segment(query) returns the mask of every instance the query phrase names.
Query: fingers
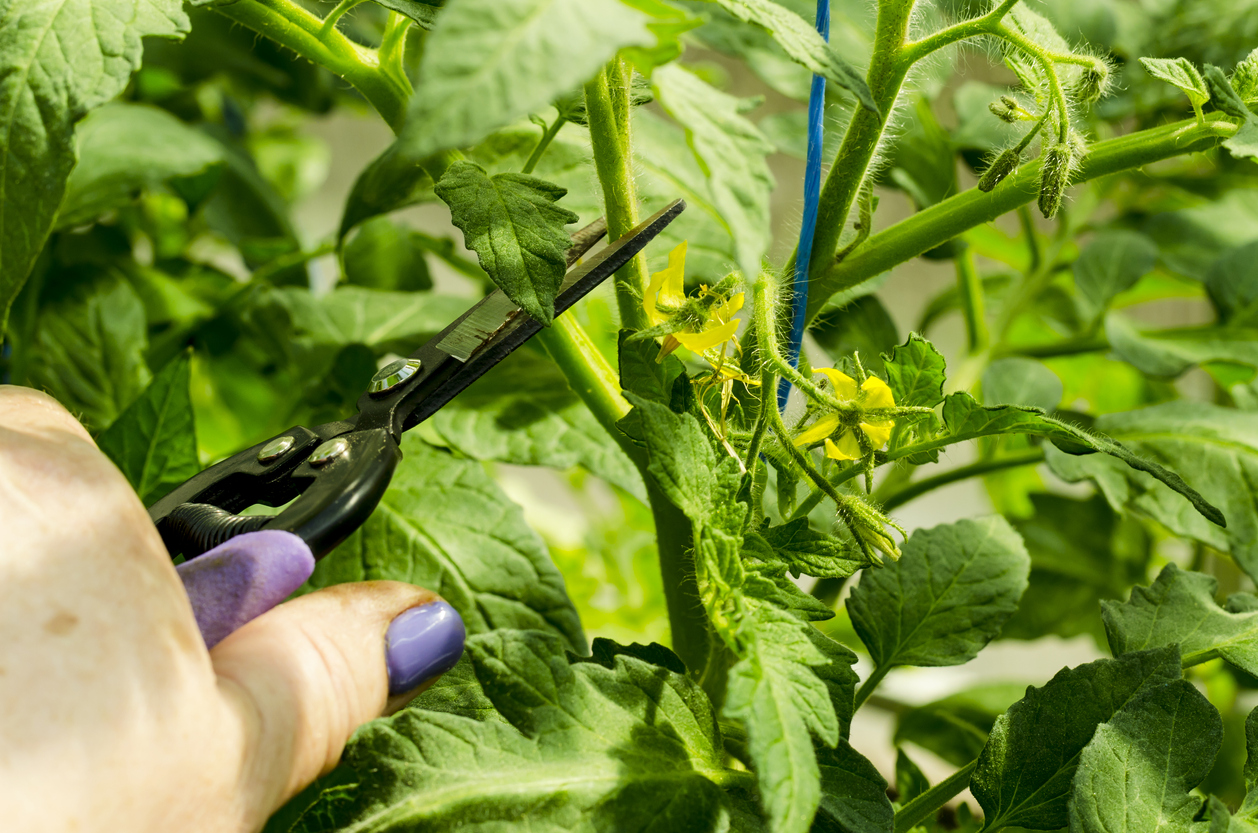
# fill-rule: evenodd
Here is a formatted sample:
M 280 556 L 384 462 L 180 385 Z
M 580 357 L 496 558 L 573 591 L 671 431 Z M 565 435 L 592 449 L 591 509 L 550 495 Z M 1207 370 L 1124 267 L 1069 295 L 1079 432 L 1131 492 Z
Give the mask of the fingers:
M 47 394 L 28 388 L 0 384 L 0 426 L 24 433 L 34 433 L 63 432 L 91 442 L 90 436 L 82 424 L 57 401 Z
M 296 534 L 278 530 L 262 530 L 237 536 L 176 568 L 190 600 L 197 623 L 207 647 L 211 648 L 241 626 L 281 603 L 308 579 L 313 572 L 315 561 L 307 544 Z
M 288 602 L 246 624 L 216 646 L 210 654 L 223 691 L 242 721 L 247 741 L 241 785 L 251 818 L 263 819 L 313 779 L 336 764 L 349 737 L 359 725 L 382 714 L 391 691 L 390 672 L 394 677 L 393 692 L 420 689 L 452 666 L 461 655 L 465 629 L 456 612 L 428 590 L 394 582 L 365 582 L 335 586 Z

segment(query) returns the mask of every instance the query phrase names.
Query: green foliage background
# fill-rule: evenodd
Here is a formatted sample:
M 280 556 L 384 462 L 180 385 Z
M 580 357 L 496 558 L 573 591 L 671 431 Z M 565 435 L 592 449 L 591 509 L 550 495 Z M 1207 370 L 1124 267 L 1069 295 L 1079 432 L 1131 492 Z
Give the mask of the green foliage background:
M 1205 0 L 836 3 L 829 48 L 811 30 L 812 0 L 398 0 L 317 4 L 79 0 L 59 14 L 28 0 L 0 6 L 0 167 L 0 315 L 6 314 L 3 379 L 47 390 L 76 412 L 148 504 L 208 464 L 289 428 L 344 417 L 380 363 L 412 351 L 495 285 L 536 318 L 550 322 L 571 231 L 604 215 L 615 236 L 678 196 L 690 205 L 648 253 L 405 439 L 405 461 L 372 519 L 320 564 L 304 592 L 342 582 L 386 577 L 429 586 L 458 608 L 471 634 L 464 660 L 403 712 L 360 729 L 339 768 L 281 809 L 267 831 L 381 831 L 462 829 L 875 831 L 1012 829 L 1258 831 L 1258 596 L 1258 164 L 1258 3 Z M 784 373 L 776 335 L 793 236 L 811 73 L 828 77 L 827 162 L 804 363 L 879 377 L 900 407 L 890 442 L 849 463 L 825 458 L 791 440 L 823 413 L 860 414 L 805 376 L 785 424 L 761 397 Z M 745 289 L 747 320 L 728 383 L 696 355 L 661 357 L 657 340 L 703 316 L 701 301 L 651 331 L 641 301 L 646 275 L 687 240 L 687 285 Z M 877 686 L 895 668 L 964 665 L 993 640 L 1088 639 L 1102 659 L 1018 682 L 990 681 L 928 703 L 903 702 Z M 331 165 L 356 173 L 334 233 L 320 240 L 294 218 L 328 176 L 330 151 L 310 127 L 323 118 L 384 120 L 395 138 L 374 160 L 340 147 Z M 897 540 L 883 515 L 961 481 L 981 485 L 988 500 L 950 506 L 947 522 Z M 895 769 L 877 770 L 893 751 L 854 748 L 851 729 L 860 708 L 892 715 Z M 535 521 L 538 503 L 579 516 L 575 538 Z M 953 772 L 933 784 L 913 760 L 929 753 Z

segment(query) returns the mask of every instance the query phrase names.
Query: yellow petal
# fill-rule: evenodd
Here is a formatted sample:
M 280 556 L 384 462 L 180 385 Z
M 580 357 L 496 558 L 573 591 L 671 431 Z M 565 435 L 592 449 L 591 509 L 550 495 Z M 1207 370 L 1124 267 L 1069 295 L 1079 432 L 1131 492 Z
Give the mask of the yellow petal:
M 868 439 L 872 447 L 876 449 L 880 448 L 889 441 L 894 425 L 893 421 L 888 420 L 884 422 L 881 421 L 873 423 L 861 422 L 860 427 Z
M 887 383 L 877 376 L 869 376 L 861 386 L 864 397 L 862 404 L 866 408 L 891 408 L 895 407 L 893 394 Z
M 814 373 L 825 374 L 835 389 L 837 398 L 841 401 L 854 401 L 857 397 L 857 386 L 855 380 L 843 373 L 831 368 L 815 368 Z
M 665 278 L 659 294 L 659 301 L 674 307 L 679 306 L 685 301 L 684 286 L 684 269 L 687 246 L 687 241 L 683 241 L 669 253 L 669 266 L 663 271 Z
M 697 353 L 701 353 L 710 348 L 727 341 L 735 335 L 740 322 L 738 319 L 717 327 L 697 333 L 675 333 L 674 336 L 681 345 Z
M 662 303 L 667 306 L 676 307 L 684 302 L 684 264 L 687 245 L 685 240 L 670 252 L 668 266 L 664 269 L 652 274 L 644 295 L 643 306 L 651 325 L 658 325 L 667 321 L 667 316 L 657 309 L 657 303 Z
M 838 460 L 852 460 L 859 459 L 861 455 L 859 444 L 853 434 L 849 431 L 844 432 L 837 443 L 827 438 L 825 445 L 825 453 L 827 457 Z
M 839 417 L 832 413 L 823 415 L 811 426 L 794 439 L 794 444 L 798 446 L 808 445 L 833 433 L 839 427 Z
M 732 315 L 742 309 L 745 299 L 745 293 L 737 293 L 716 309 L 713 314 L 713 317 L 722 322 L 729 320 Z

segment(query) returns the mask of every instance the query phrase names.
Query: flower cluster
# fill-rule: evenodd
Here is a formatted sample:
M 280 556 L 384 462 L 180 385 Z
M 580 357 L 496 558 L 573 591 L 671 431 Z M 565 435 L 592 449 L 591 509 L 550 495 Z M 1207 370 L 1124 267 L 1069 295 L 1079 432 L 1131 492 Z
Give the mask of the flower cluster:
M 684 272 L 687 243 L 683 241 L 669 253 L 668 267 L 652 275 L 644 296 L 643 307 L 652 328 L 666 333 L 659 356 L 661 360 L 680 346 L 701 355 L 730 341 L 736 334 L 741 320 L 733 317 L 744 305 L 744 292 L 726 296 L 703 285 L 694 299 L 687 299 L 684 287 Z
M 806 446 L 824 438 L 825 456 L 838 460 L 858 460 L 887 443 L 894 427 L 894 420 L 884 412 L 895 410 L 894 395 L 887 383 L 875 376 L 867 376 L 861 384 L 844 373 L 830 368 L 820 368 L 815 370 L 829 379 L 839 402 L 853 406 L 845 414 L 830 412 L 823 415 L 810 427 L 794 438 L 795 445 Z

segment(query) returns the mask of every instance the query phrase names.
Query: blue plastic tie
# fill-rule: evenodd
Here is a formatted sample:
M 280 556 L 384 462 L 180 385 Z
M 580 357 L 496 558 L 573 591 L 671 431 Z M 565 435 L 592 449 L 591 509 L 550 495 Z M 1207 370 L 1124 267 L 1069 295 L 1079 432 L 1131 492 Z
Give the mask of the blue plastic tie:
M 819 202 L 821 161 L 823 145 L 826 78 L 814 74 L 811 86 L 808 117 L 808 138 L 804 190 L 804 208 L 793 280 L 792 305 L 792 325 L 787 354 L 787 358 L 792 367 L 797 367 L 805 326 L 809 281 L 809 271 Z M 827 42 L 829 36 L 830 0 L 817 0 L 816 29 Z M 780 379 L 777 398 L 779 410 L 785 409 L 791 385 L 786 379 Z

